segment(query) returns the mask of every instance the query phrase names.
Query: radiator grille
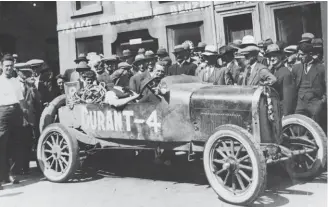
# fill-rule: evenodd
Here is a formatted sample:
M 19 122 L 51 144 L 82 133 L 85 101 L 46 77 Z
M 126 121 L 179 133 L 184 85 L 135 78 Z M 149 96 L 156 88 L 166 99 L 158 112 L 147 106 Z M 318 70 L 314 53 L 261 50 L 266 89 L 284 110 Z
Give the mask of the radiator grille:
M 232 124 L 237 125 L 243 127 L 243 122 L 242 118 L 240 114 L 233 114 L 223 113 L 219 114 L 215 113 L 201 113 L 200 118 L 201 116 L 201 127 L 200 131 L 204 133 L 209 134 L 213 132 L 215 128 L 221 125 L 228 124 Z

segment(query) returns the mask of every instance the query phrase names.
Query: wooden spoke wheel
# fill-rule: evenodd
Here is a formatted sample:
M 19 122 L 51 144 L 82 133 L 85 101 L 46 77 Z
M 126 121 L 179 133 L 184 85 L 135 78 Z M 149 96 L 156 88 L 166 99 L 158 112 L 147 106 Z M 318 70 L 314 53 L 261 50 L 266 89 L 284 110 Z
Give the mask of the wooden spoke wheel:
M 80 163 L 79 160 L 79 148 L 77 140 L 68 132 L 67 128 L 60 124 L 55 123 L 48 126 L 42 133 L 40 137 L 37 149 L 37 156 L 40 168 L 44 174 L 47 179 L 53 182 L 65 182 L 74 174 Z
M 264 189 L 266 184 L 266 166 L 265 159 L 259 145 L 251 140 L 253 139 L 250 133 L 240 127 L 233 125 L 224 125 L 219 127 L 217 131 L 209 138 L 205 146 L 204 155 L 204 167 L 207 178 L 211 186 L 221 199 L 226 202 L 241 205 L 246 205 L 252 203 Z
M 286 169 L 289 174 L 291 178 L 302 179 L 311 179 L 315 177 L 320 174 L 322 167 L 326 166 L 327 156 L 327 139 L 325 134 L 318 124 L 313 120 L 305 116 L 297 114 L 293 114 L 283 118 L 282 123 L 283 129 L 282 134 L 284 138 L 288 140 L 288 147 L 292 150 L 314 150 L 314 151 L 305 153 L 300 155 L 296 155 L 285 163 Z

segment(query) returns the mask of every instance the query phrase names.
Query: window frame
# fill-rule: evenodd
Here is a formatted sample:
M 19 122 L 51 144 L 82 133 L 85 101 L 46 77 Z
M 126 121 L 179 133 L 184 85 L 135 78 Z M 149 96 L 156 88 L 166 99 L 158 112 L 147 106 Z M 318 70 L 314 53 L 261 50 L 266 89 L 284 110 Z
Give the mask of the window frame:
M 103 11 L 102 1 L 98 1 L 93 5 L 86 7 L 81 7 L 81 9 L 77 10 L 76 5 L 76 1 L 72 1 L 74 2 L 71 2 L 72 8 L 72 13 L 71 18 L 81 17 L 82 16 L 91 15 L 104 12 Z
M 256 4 L 251 4 L 243 5 L 242 7 L 226 8 L 219 10 L 221 9 L 216 9 L 215 13 L 217 32 L 218 30 L 217 35 L 218 45 L 220 46 L 228 44 L 227 42 L 226 44 L 226 38 L 225 33 L 226 33 L 224 25 L 224 18 L 227 17 L 231 17 L 239 15 L 250 14 L 251 14 L 252 18 L 253 31 L 253 35 L 255 39 L 257 42 L 261 40 L 261 32 L 259 16 L 259 10 L 257 2 Z
M 201 42 L 203 42 L 205 38 L 204 29 L 204 21 L 202 20 L 199 21 L 196 21 L 184 23 L 171 25 L 167 25 L 166 28 L 167 48 L 170 56 L 170 58 L 173 60 L 175 60 L 175 56 L 173 54 L 175 43 L 174 44 L 175 38 L 175 30 L 179 25 L 192 24 L 199 24 L 198 29 L 199 27 L 200 33 Z M 194 47 L 197 47 L 197 43 L 198 44 L 197 42 L 195 46 L 194 44 Z
M 319 2 L 315 3 L 316 2 L 264 2 L 264 12 L 266 16 L 265 17 L 267 20 L 267 27 L 269 27 L 270 32 L 272 35 L 272 37 L 271 37 L 273 41 L 277 41 L 277 30 L 275 20 L 275 14 L 274 16 L 275 10 L 282 9 L 284 9 L 294 7 L 303 6 L 313 4 L 320 4 Z
M 76 58 L 78 57 L 80 53 L 78 51 L 78 40 L 81 39 L 95 38 L 100 37 L 102 42 L 102 53 L 104 53 L 104 36 L 102 35 L 91 35 L 93 36 L 80 37 L 76 37 L 74 38 L 75 42 L 75 48 Z M 87 54 L 88 53 L 84 54 L 87 55 Z

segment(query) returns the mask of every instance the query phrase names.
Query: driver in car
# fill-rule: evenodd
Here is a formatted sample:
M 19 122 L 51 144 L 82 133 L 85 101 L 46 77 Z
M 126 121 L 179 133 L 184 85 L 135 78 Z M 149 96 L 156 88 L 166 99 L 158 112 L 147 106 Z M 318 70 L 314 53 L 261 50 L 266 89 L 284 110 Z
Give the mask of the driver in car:
M 165 99 L 169 92 L 169 91 L 159 85 L 161 79 L 164 78 L 165 74 L 165 70 L 162 62 L 157 62 L 153 71 L 151 72 L 150 73 L 150 77 L 149 77 L 144 80 L 143 81 L 141 85 L 145 87 L 145 85 L 147 82 L 149 85 L 141 95 L 143 95 L 144 96 L 140 99 L 139 103 L 146 102 L 156 102 L 160 100 L 161 99 L 157 96 L 159 95 L 164 97 Z M 155 78 L 159 78 L 150 83 L 148 83 L 150 80 Z
M 134 100 L 138 98 L 140 95 L 136 93 L 131 91 L 132 95 L 128 97 L 126 97 L 126 92 L 118 89 L 114 88 L 114 84 L 107 84 L 106 87 L 107 92 L 106 93 L 104 102 L 111 105 L 112 106 L 117 107 L 121 107 Z

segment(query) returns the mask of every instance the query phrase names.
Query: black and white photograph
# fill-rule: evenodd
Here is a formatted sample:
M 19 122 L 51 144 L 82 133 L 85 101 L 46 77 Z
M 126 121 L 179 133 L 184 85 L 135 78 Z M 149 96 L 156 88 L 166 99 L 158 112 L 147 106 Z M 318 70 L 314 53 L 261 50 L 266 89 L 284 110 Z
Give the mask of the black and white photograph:
M 327 1 L 0 1 L 0 207 L 207 207 L 211 206 L 226 207 L 248 206 L 253 207 L 326 207 L 328 198 L 327 177 Z

